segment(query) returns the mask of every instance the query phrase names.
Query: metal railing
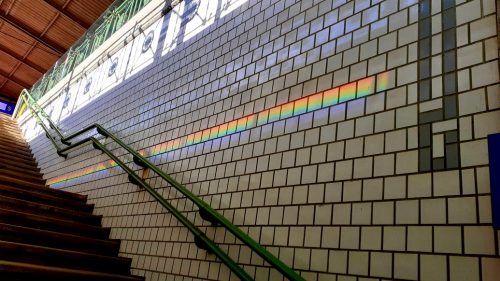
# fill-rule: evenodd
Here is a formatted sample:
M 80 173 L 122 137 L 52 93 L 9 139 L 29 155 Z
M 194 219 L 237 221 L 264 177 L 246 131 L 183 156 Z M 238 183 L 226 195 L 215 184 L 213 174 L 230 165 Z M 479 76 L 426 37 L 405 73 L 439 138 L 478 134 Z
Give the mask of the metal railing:
M 111 139 L 133 156 L 133 162 L 140 167 L 150 169 L 166 181 L 173 187 L 198 207 L 201 218 L 215 225 L 220 225 L 230 232 L 242 242 L 260 256 L 273 267 L 290 280 L 306 280 L 280 260 L 214 209 L 208 204 L 151 162 L 146 158 L 99 124 L 94 124 L 66 137 L 62 133 L 58 127 L 51 121 L 49 117 L 33 98 L 27 90 L 23 90 L 21 96 L 37 122 L 41 126 L 56 149 L 58 155 L 66 158 L 69 150 L 86 144 L 91 143 L 94 148 L 103 152 L 127 173 L 130 182 L 143 188 L 185 226 L 194 236 L 194 240 L 197 246 L 214 254 L 233 272 L 242 280 L 253 280 L 250 276 L 234 261 L 224 252 L 197 227 L 130 168 L 94 137 L 87 137 L 73 143 L 69 141 L 95 129 L 98 134 Z M 52 137 L 49 129 L 42 119 L 44 119 L 49 123 L 49 127 L 55 131 L 61 142 L 67 146 L 63 148 L 57 143 L 56 138 Z
M 57 61 L 31 88 L 31 95 L 36 100 L 40 99 L 46 91 L 54 86 L 67 75 L 77 66 L 91 54 L 109 38 L 113 34 L 139 11 L 152 0 L 122 0 L 113 2 L 108 8 L 75 44 L 61 57 Z

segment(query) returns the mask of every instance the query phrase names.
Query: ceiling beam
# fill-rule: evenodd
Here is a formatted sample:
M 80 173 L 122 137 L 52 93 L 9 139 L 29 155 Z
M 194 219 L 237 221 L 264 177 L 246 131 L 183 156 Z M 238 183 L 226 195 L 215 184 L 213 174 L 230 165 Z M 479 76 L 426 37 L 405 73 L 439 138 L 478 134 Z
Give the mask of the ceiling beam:
M 58 6 L 52 1 L 45 0 L 45 4 L 46 3 L 54 9 L 62 16 L 66 18 L 80 26 L 82 28 L 86 30 L 90 27 L 90 25 L 75 17 L 75 15 L 71 15 L 66 12 L 63 7 L 60 7 Z
M 6 78 L 8 80 L 17 84 L 22 87 L 27 89 L 31 88 L 31 86 L 22 81 L 21 81 L 14 77 L 10 74 L 5 72 L 2 70 L 0 70 L 0 76 L 2 76 Z
M 8 15 L 1 15 L 0 13 L 0 19 L 3 20 L 7 23 L 19 30 L 45 46 L 55 52 L 56 54 L 61 55 L 65 53 L 66 49 L 57 44 L 46 39 L 43 39 L 34 34 L 34 32 L 27 27 L 20 23 L 15 19 L 11 17 Z
M 43 68 L 38 65 L 28 63 L 23 57 L 15 53 L 11 50 L 0 44 L 0 51 L 1 51 L 5 53 L 12 58 L 19 61 L 25 65 L 38 72 L 41 74 L 43 74 L 48 70 Z
M 17 102 L 15 98 L 12 97 L 7 94 L 0 92 L 0 99 L 3 99 L 7 101 L 15 104 Z

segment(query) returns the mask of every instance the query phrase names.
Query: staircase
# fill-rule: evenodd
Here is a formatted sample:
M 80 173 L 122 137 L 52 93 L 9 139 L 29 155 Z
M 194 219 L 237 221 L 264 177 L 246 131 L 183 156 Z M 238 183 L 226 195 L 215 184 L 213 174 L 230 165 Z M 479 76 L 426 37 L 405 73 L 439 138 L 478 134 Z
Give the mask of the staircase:
M 0 280 L 19 281 L 43 280 L 100 281 L 141 281 L 143 278 L 130 275 L 131 259 L 118 257 L 120 241 L 109 239 L 110 229 L 101 227 L 101 217 L 92 214 L 93 206 L 86 203 L 86 196 L 48 188 L 45 183 L 27 144 L 21 135 L 16 123 L 7 116 L 0 113 L 0 200 Z

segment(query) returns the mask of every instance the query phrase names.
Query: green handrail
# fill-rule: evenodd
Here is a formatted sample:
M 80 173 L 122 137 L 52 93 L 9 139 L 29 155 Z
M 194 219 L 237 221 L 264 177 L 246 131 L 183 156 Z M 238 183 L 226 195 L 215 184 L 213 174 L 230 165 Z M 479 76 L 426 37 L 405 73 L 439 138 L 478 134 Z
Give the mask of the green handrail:
M 61 142 L 68 144 L 70 140 L 94 129 L 102 136 L 110 138 L 119 145 L 133 155 L 133 162 L 139 166 L 150 169 L 160 176 L 192 202 L 199 208 L 200 216 L 213 224 L 219 224 L 228 230 L 240 240 L 286 277 L 290 280 L 306 280 L 302 277 L 258 243 L 214 209 L 208 204 L 170 176 L 164 172 L 142 155 L 130 147 L 113 134 L 98 124 L 93 124 L 81 130 L 66 137 L 62 137 L 61 133 Z M 40 121 L 42 127 L 46 132 L 47 137 L 52 140 L 58 154 L 64 157 L 66 156 L 65 152 L 91 141 L 94 148 L 100 150 L 106 154 L 120 166 L 129 176 L 129 181 L 143 188 L 185 225 L 192 232 L 195 237 L 195 242 L 198 247 L 211 251 L 218 257 L 236 274 L 243 280 L 247 280 L 248 273 L 243 274 L 239 271 L 244 271 L 237 265 L 209 239 L 195 226 L 134 172 L 113 154 L 102 144 L 93 137 L 85 138 L 69 145 L 65 148 L 60 148 L 51 137 L 46 126 Z M 38 111 L 33 110 L 31 102 L 37 103 L 34 99 L 30 99 L 30 93 L 24 89 L 21 96 L 27 96 L 28 107 L 36 114 L 40 114 L 46 119 L 51 120 L 40 106 Z M 61 131 L 50 121 L 49 122 L 55 131 Z
M 20 96 L 20 97 L 28 107 L 31 111 L 31 115 L 35 118 L 36 123 L 40 125 L 44 130 L 46 134 L 46 136 L 52 143 L 55 147 L 58 155 L 65 158 L 68 156 L 60 151 L 62 150 L 56 142 L 54 138 L 49 134 L 49 130 L 40 118 L 37 112 L 33 109 L 29 100 L 30 95 L 29 94 L 25 89 L 24 88 Z M 50 124 L 53 124 L 49 117 L 48 119 L 50 122 Z M 42 112 L 46 115 L 44 111 L 40 108 Z M 24 92 L 25 90 L 27 94 L 28 93 L 26 96 Z M 57 128 L 56 126 L 53 127 Z M 57 131 L 59 131 L 58 128 Z
M 44 117 L 43 118 L 49 122 L 49 127 L 55 130 L 55 131 L 62 141 L 63 144 L 70 145 L 70 143 L 62 140 L 64 137 L 62 133 L 58 127 L 54 124 L 50 118 L 45 112 L 38 104 L 36 101 L 26 89 L 23 89 L 20 96 L 24 101 L 27 105 L 31 106 L 30 109 L 35 112 L 35 113 L 40 115 Z M 37 119 L 37 121 L 42 121 L 39 119 Z
M 94 148 L 100 150 L 106 154 L 122 168 L 129 176 L 129 180 L 133 183 L 145 189 L 149 193 L 164 207 L 185 226 L 186 226 L 195 237 L 195 242 L 197 246 L 213 253 L 237 275 L 242 280 L 254 280 L 247 273 L 211 240 L 189 220 L 183 215 L 154 189 L 148 184 L 138 175 L 102 144 L 91 136 L 87 141 L 91 141 Z
M 58 155 L 65 156 L 62 152 L 86 143 L 91 142 L 94 148 L 103 152 L 109 157 L 129 175 L 129 180 L 133 183 L 145 189 L 149 193 L 164 207 L 185 226 L 194 235 L 195 243 L 198 247 L 216 255 L 233 272 L 242 280 L 254 280 L 216 244 L 211 240 L 197 227 L 183 215 L 164 198 L 153 188 L 148 184 L 138 175 L 102 144 L 97 139 L 90 137 L 73 144 L 66 148 L 61 149 L 50 135 L 47 127 L 40 118 L 30 103 L 27 103 L 29 109 L 30 109 L 38 124 L 40 124 L 47 136 L 55 147 Z M 23 99 L 26 103 L 28 99 L 23 95 Z

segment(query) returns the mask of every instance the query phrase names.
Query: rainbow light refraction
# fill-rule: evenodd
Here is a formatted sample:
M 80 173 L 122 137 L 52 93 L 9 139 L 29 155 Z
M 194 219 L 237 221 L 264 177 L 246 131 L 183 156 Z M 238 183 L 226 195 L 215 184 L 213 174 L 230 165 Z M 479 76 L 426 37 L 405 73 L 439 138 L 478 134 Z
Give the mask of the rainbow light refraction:
M 386 90 L 388 86 L 389 74 L 386 72 L 372 76 L 337 87 L 316 93 L 255 113 L 206 129 L 195 132 L 185 136 L 174 139 L 161 143 L 149 148 L 140 150 L 139 153 L 147 157 L 152 157 L 181 148 L 222 137 L 273 122 L 286 119 L 291 117 L 329 107 L 334 105 L 370 95 L 380 91 Z M 118 166 L 114 161 L 109 160 L 102 163 L 96 164 L 83 169 L 50 179 L 46 183 L 56 188 L 65 181 L 72 180 L 97 172 Z
M 117 166 L 116 162 L 112 160 L 107 160 L 107 161 L 90 166 L 86 168 L 75 171 L 64 175 L 49 179 L 47 182 L 48 185 L 57 185 L 58 183 L 62 183 L 63 181 L 70 180 L 82 177 L 91 174 L 108 170 L 109 169 Z M 53 186 L 56 187 L 57 189 L 57 186 Z

